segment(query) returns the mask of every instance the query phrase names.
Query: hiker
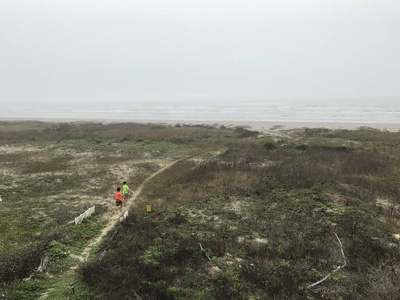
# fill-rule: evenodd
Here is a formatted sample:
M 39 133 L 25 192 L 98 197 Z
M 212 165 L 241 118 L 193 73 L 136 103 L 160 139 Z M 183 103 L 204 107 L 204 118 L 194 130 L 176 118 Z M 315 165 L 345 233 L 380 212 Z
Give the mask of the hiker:
M 115 194 L 116 206 L 120 206 L 120 210 L 122 207 L 122 203 L 123 205 L 121 198 L 124 195 L 119 191 L 121 190 L 120 187 L 118 187 Z
M 127 203 L 129 196 L 129 187 L 126 182 L 126 181 L 123 182 L 123 186 L 124 202 L 125 207 L 127 204 Z

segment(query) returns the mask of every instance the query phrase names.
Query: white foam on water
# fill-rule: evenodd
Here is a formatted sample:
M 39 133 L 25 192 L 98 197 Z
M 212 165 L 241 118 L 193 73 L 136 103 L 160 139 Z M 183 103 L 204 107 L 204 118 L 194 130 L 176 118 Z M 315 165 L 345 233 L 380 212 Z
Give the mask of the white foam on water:
M 33 119 L 49 119 L 114 120 L 143 120 L 198 121 L 204 122 L 211 121 L 266 121 L 289 122 L 333 122 L 366 123 L 400 123 L 400 106 L 385 107 L 357 106 L 305 106 L 253 103 L 215 104 L 192 104 L 177 103 L 165 104 L 139 103 L 120 106 L 78 107 L 56 108 L 31 107 L 19 108 L 11 107 L 0 110 L 0 118 Z

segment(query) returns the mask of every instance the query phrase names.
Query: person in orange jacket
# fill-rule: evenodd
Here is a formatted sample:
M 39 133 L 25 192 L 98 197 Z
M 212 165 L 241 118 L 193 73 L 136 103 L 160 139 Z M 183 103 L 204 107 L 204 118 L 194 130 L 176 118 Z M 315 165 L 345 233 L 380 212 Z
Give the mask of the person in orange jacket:
M 115 194 L 116 206 L 120 206 L 120 210 L 122 207 L 122 198 L 124 195 L 119 191 L 121 190 L 120 187 L 118 187 Z

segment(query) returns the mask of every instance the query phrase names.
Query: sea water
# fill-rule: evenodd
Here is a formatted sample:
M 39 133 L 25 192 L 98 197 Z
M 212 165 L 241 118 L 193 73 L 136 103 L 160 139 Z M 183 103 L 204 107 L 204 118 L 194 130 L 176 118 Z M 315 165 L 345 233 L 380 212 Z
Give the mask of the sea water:
M 85 106 L 76 104 L 66 105 L 33 105 L 18 107 L 8 105 L 0 110 L 0 118 L 15 119 L 51 119 L 98 120 L 165 121 L 182 122 L 186 121 L 201 122 L 236 121 L 253 121 L 302 122 L 329 122 L 360 123 L 400 123 L 400 106 L 318 106 L 251 103 L 201 103 L 197 104 L 189 103 L 156 103 L 141 102 L 137 103 L 115 103 L 107 105 L 90 104 Z

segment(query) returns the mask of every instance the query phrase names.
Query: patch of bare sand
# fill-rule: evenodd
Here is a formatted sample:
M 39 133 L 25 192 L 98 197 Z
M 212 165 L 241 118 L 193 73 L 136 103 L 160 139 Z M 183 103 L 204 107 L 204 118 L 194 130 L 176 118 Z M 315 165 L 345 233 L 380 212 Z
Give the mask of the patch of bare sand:
M 16 172 L 15 168 L 9 168 L 5 166 L 5 165 L 4 163 L 1 167 L 0 171 L 0 175 L 3 176 L 8 176 L 17 177 L 18 173 Z
M 376 129 L 389 131 L 394 132 L 398 132 L 400 129 L 400 124 L 396 123 L 370 123 L 336 122 L 290 122 L 268 121 L 231 121 L 229 122 L 218 122 L 217 126 L 223 125 L 227 125 L 229 127 L 235 127 L 240 126 L 249 129 L 256 130 L 262 132 L 276 132 L 278 133 L 282 130 L 298 129 L 307 128 L 319 128 L 336 129 L 340 129 L 355 130 L 364 127 L 368 127 Z
M 399 209 L 400 206 L 389 199 L 385 198 L 377 197 L 376 201 L 376 205 L 385 209 Z
M 185 209 L 185 207 L 183 206 L 179 208 L 186 211 L 185 215 L 186 214 L 190 219 L 198 219 L 199 222 L 204 223 L 210 221 L 218 221 L 219 219 L 220 218 L 216 216 L 206 215 L 204 212 L 204 210 L 196 210 L 196 211 L 189 209 Z
M 249 203 L 241 200 L 233 200 L 225 205 L 225 209 L 233 211 L 238 214 L 240 215 L 244 215 L 243 214 L 250 205 Z
M 327 193 L 324 195 L 328 196 L 329 199 L 336 204 L 344 205 L 346 202 L 346 200 L 342 197 L 336 193 Z
M 211 159 L 216 157 L 222 154 L 224 152 L 220 151 L 210 151 L 208 152 L 207 153 L 207 158 L 206 156 L 202 157 L 194 157 L 189 160 L 190 161 L 194 162 L 197 165 L 199 165 L 204 162 L 209 162 L 210 160 Z
M 47 149 L 47 147 L 43 148 L 36 147 L 32 146 L 28 146 L 24 145 L 25 146 L 6 145 L 2 145 L 1 147 L 0 145 L 0 153 L 5 154 L 12 154 L 26 152 L 30 153 L 35 152 L 39 152 L 43 151 Z
M 253 232 L 253 236 L 254 237 L 245 235 L 243 236 L 238 236 L 237 240 L 238 240 L 239 243 L 247 242 L 251 243 L 255 245 L 266 244 L 268 243 L 268 239 L 266 238 L 260 237 L 258 233 L 257 232 Z
M 225 253 L 224 256 L 216 258 L 218 265 L 227 265 L 227 266 L 235 264 L 239 264 L 244 262 L 244 259 L 237 257 L 236 257 L 229 253 Z
M 268 239 L 264 238 L 262 238 L 258 237 L 254 239 L 255 242 L 261 244 L 266 244 L 268 243 Z

